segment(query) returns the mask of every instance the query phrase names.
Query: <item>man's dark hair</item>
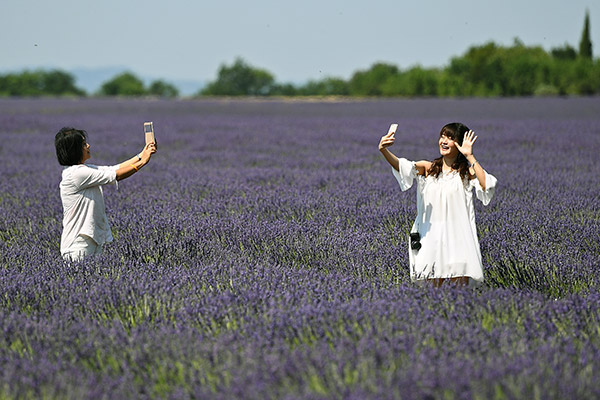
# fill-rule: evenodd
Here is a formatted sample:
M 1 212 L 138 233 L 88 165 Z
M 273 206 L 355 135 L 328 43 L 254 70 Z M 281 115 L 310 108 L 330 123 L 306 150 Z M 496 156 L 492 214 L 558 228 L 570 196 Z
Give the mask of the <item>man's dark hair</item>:
M 84 130 L 80 130 L 70 127 L 64 127 L 55 135 L 55 144 L 56 152 L 59 164 L 65 166 L 70 166 L 79 164 L 83 158 L 83 148 L 87 140 L 87 134 Z

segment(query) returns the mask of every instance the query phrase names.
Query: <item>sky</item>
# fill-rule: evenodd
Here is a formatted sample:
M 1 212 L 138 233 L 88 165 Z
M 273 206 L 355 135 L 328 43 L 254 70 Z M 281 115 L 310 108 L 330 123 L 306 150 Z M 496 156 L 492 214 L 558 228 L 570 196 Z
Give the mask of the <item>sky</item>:
M 231 65 L 238 56 L 253 67 L 265 69 L 274 75 L 277 82 L 299 84 L 328 77 L 350 78 L 355 71 L 367 69 L 376 62 L 386 62 L 405 69 L 418 65 L 428 68 L 447 66 L 453 57 L 462 55 L 472 46 L 490 42 L 510 47 L 518 37 L 527 46 L 539 45 L 548 50 L 568 44 L 578 49 L 586 11 L 589 11 L 594 57 L 600 56 L 600 1 L 596 0 L 417 0 L 293 0 L 218 0 L 214 1 L 196 0 L 3 0 L 0 12 L 0 72 L 18 72 L 24 69 L 57 68 L 64 70 L 121 67 L 138 75 L 169 81 L 180 80 L 213 81 L 222 64 Z

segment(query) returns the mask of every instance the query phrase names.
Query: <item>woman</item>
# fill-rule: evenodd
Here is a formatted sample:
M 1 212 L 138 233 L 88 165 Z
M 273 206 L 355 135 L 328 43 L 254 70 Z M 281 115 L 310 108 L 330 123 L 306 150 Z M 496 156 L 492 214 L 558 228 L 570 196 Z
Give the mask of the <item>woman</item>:
M 140 154 L 116 166 L 97 166 L 84 163 L 91 158 L 90 146 L 87 142 L 87 135 L 85 131 L 64 126 L 55 136 L 55 145 L 58 162 L 67 168 L 63 169 L 60 187 L 60 192 L 63 208 L 63 231 L 61 237 L 60 251 L 63 258 L 69 260 L 79 260 L 87 256 L 102 254 L 103 245 L 113 240 L 108 220 L 106 215 L 102 189 L 102 185 L 113 184 L 132 175 L 149 162 L 151 155 L 157 151 L 155 143 L 148 143 Z
M 393 131 L 382 137 L 379 144 L 379 149 L 390 165 L 402 191 L 408 190 L 416 178 L 417 184 L 417 216 L 410 233 L 409 255 L 411 279 L 431 281 L 437 288 L 448 280 L 459 285 L 467 285 L 471 281 L 482 282 L 484 278 L 481 256 L 475 222 L 473 199 L 473 188 L 478 199 L 486 206 L 494 195 L 497 179 L 485 171 L 473 154 L 473 145 L 477 138 L 472 130 L 460 123 L 449 123 L 441 129 L 439 140 L 440 157 L 432 161 L 425 160 L 414 162 L 399 158 L 389 151 L 388 147 L 394 144 L 395 139 Z

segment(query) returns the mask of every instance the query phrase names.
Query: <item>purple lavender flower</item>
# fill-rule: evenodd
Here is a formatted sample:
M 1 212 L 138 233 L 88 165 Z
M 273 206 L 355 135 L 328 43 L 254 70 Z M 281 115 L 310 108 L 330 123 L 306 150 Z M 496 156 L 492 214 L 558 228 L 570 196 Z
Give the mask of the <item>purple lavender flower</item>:
M 236 100 L 166 101 L 84 99 L 0 99 L 0 330 L 0 393 L 7 398 L 49 397 L 70 398 L 357 398 L 599 398 L 596 373 L 600 365 L 599 330 L 600 204 L 597 193 L 600 181 L 595 154 L 600 146 L 598 98 L 545 99 L 434 99 L 301 102 Z M 415 215 L 413 192 L 401 193 L 376 148 L 390 121 L 400 122 L 396 151 L 411 159 L 433 159 L 440 125 L 459 118 L 479 134 L 477 159 L 502 182 L 490 206 L 475 208 L 486 280 L 481 289 L 437 289 L 410 284 L 405 237 Z M 143 144 L 142 121 L 153 120 L 160 149 L 149 164 L 134 178 L 104 192 L 115 241 L 98 258 L 68 264 L 59 255 L 62 210 L 58 190 L 60 174 L 52 143 L 53 134 L 66 123 L 85 127 L 94 145 L 94 161 L 100 164 L 127 158 Z

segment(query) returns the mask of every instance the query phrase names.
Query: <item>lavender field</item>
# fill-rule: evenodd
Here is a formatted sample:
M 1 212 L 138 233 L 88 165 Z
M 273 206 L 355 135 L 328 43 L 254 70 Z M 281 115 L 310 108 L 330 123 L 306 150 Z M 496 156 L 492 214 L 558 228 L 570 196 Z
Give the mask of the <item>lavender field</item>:
M 75 99 L 0 99 L 0 399 L 40 398 L 81 399 L 154 398 L 179 399 L 336 399 L 587 399 L 600 397 L 600 162 L 600 98 L 528 99 L 442 99 L 341 101 L 213 100 L 190 101 Z M 415 188 L 402 193 L 376 145 L 392 121 L 400 124 L 393 153 L 411 159 L 431 159 L 437 156 L 437 139 L 442 125 L 461 120 L 479 135 L 474 155 L 500 181 L 490 206 L 475 205 L 486 280 L 479 288 L 433 288 L 410 283 L 405 236 L 415 216 Z M 94 164 L 116 164 L 143 149 L 142 121 L 154 120 L 159 150 L 142 172 L 103 192 L 115 239 L 100 257 L 76 263 L 63 262 L 59 253 L 62 211 L 58 188 L 61 172 L 53 146 L 54 134 L 65 124 L 87 130 Z

